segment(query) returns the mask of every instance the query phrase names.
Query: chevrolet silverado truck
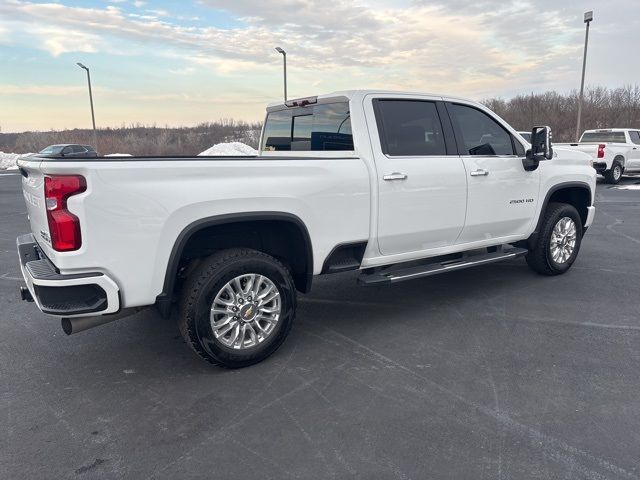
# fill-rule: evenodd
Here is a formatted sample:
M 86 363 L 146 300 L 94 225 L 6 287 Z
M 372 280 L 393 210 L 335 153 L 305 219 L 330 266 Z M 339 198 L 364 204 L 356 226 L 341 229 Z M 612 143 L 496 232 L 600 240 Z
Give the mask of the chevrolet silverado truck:
M 558 144 L 556 146 L 568 147 L 588 154 L 596 171 L 604 176 L 607 183 L 617 184 L 624 173 L 640 173 L 640 129 L 618 128 L 608 129 L 586 130 L 582 135 L 578 143 Z
M 32 232 L 17 238 L 20 266 L 27 286 L 20 289 L 24 299 L 34 301 L 43 313 L 61 317 L 67 335 L 106 323 L 145 306 L 154 306 L 165 317 L 177 306 L 179 329 L 187 344 L 204 360 L 229 368 L 251 365 L 271 355 L 288 335 L 295 317 L 297 292 L 309 293 L 315 276 L 356 269 L 359 284 L 374 287 L 524 256 L 530 268 L 544 275 L 564 274 L 576 260 L 583 235 L 594 219 L 595 174 L 585 154 L 552 146 L 549 127 L 535 127 L 530 145 L 504 121 L 478 102 L 447 96 L 376 91 L 347 91 L 271 104 L 267 109 L 258 156 L 242 157 L 21 158 L 18 162 Z

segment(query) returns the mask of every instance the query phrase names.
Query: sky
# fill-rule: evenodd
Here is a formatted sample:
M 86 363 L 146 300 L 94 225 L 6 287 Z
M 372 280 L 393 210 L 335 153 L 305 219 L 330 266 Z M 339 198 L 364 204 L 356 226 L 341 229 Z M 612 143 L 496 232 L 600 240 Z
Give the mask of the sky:
M 15 0 L 0 0 L 0 130 L 6 132 L 91 127 L 86 73 L 75 64 L 79 61 L 90 67 L 97 127 L 137 124 L 179 126 L 227 118 L 250 121 L 263 120 L 265 104 L 282 98 L 282 56 L 273 49 L 278 45 L 287 51 L 289 98 L 300 97 L 346 89 L 373 88 L 443 93 L 480 99 L 556 90 L 566 92 L 579 87 L 584 39 L 583 12 L 593 10 L 587 67 L 587 84 L 614 87 L 637 83 L 640 76 L 640 0 L 261 0 L 207 0 L 185 1 L 147 0 L 66 0 L 42 2 Z

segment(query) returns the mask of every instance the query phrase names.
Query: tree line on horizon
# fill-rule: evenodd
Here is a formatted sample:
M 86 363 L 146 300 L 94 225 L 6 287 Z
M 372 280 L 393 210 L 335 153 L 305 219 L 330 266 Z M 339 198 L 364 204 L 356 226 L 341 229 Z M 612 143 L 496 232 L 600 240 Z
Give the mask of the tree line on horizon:
M 132 125 L 115 128 L 103 128 L 97 130 L 97 149 L 100 154 L 125 153 L 136 155 L 177 155 L 187 156 L 196 155 L 217 143 L 239 141 L 257 149 L 262 123 L 237 121 L 233 119 L 223 119 L 217 121 L 202 123 L 193 127 L 183 127 Z M 572 142 L 576 140 L 575 135 L 578 104 L 578 91 L 572 91 L 565 94 L 554 91 L 541 93 L 521 94 L 507 100 L 500 98 L 485 99 L 481 102 L 497 113 L 517 130 L 530 131 L 534 125 L 548 125 L 552 128 L 555 142 Z M 640 128 L 640 85 L 630 85 L 616 88 L 590 87 L 585 90 L 582 113 L 581 130 L 619 127 Z M 13 133 L 0 133 L 0 151 L 15 153 L 36 152 L 51 144 L 70 143 L 93 145 L 93 133 L 91 129 L 74 129 L 72 130 Z
M 486 99 L 481 102 L 508 122 L 511 126 L 520 131 L 530 131 L 533 126 L 547 125 L 552 128 L 554 142 L 575 142 L 579 93 L 575 90 L 566 94 L 550 91 L 538 94 L 522 94 L 507 100 L 496 98 Z M 640 85 L 629 85 L 617 88 L 593 87 L 585 88 L 581 120 L 581 132 L 589 129 L 618 128 L 640 128 Z
M 113 128 L 97 128 L 97 145 L 94 145 L 93 129 L 79 129 L 55 131 L 44 131 L 13 133 L 0 133 L 0 150 L 9 153 L 30 153 L 37 152 L 49 145 L 70 143 L 95 146 L 100 155 L 122 153 L 138 156 L 174 155 L 179 156 L 194 156 L 219 143 L 238 141 L 257 148 L 262 122 L 247 122 L 230 119 L 223 119 L 215 121 L 202 123 L 192 127 L 149 126 L 137 124 Z

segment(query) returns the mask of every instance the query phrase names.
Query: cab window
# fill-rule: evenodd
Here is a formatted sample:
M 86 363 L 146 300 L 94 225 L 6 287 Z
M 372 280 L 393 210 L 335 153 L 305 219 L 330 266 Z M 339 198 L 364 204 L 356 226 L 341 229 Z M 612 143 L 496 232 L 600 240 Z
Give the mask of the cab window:
M 450 104 L 448 108 L 453 122 L 459 147 L 462 155 L 483 156 L 510 155 L 516 155 L 511 135 L 498 122 L 481 110 L 466 105 L 456 104 Z
M 442 126 L 435 103 L 430 101 L 389 99 L 379 99 L 376 103 L 376 116 L 383 154 L 391 156 L 446 156 L 446 150 Z

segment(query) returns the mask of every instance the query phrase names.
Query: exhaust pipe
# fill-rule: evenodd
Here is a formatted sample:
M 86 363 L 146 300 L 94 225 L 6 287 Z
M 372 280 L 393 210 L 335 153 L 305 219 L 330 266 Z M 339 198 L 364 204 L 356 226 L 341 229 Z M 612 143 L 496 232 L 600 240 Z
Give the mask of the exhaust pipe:
M 93 316 L 69 318 L 61 318 L 61 325 L 63 330 L 67 335 L 71 335 L 112 322 L 139 312 L 145 308 L 135 307 L 134 308 L 124 309 L 117 313 L 99 316 Z

